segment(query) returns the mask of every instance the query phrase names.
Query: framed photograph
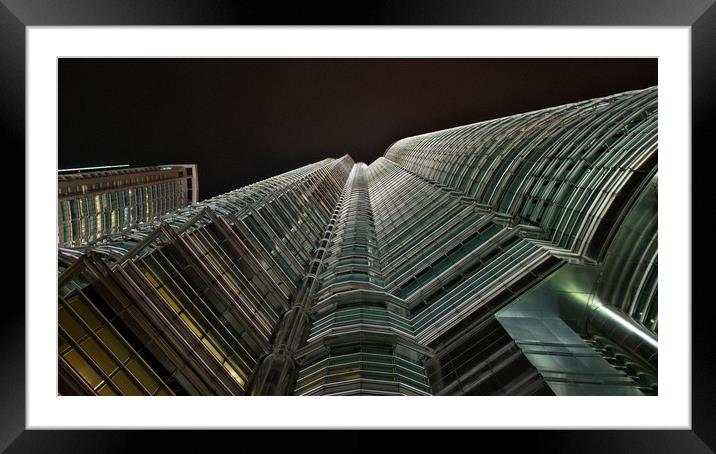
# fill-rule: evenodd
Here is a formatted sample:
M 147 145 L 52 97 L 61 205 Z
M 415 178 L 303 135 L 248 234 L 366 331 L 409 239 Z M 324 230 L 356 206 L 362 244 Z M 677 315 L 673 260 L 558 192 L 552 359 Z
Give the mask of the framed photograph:
M 224 2 L 174 2 L 159 6 L 130 1 L 4 1 L 0 4 L 4 149 L 25 159 L 25 305 L 9 304 L 5 322 L 3 405 L 7 418 L 0 441 L 8 452 L 85 452 L 134 450 L 150 438 L 184 445 L 205 434 L 231 442 L 229 429 L 361 429 L 333 432 L 337 442 L 371 447 L 366 429 L 478 429 L 495 444 L 549 452 L 714 452 L 714 369 L 710 304 L 692 289 L 692 198 L 704 191 L 692 190 L 692 149 L 704 146 L 714 104 L 716 7 L 709 1 L 676 4 L 576 2 L 566 9 L 550 2 L 489 4 L 387 3 L 348 15 Z M 315 434 L 293 431 L 272 444 L 315 443 Z M 245 439 L 266 442 L 266 432 L 242 432 Z M 420 445 L 395 439 L 395 447 Z

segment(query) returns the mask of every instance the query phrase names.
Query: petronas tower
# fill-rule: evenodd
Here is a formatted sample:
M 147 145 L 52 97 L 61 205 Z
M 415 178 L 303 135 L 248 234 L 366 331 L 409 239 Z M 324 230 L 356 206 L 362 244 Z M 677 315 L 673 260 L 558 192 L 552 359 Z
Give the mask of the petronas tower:
M 409 137 L 395 142 L 373 164 L 355 163 L 349 156 L 317 162 L 162 215 L 156 220 L 106 235 L 82 247 L 59 249 L 58 394 L 71 395 L 652 395 L 658 393 L 657 366 L 657 91 L 654 87 Z

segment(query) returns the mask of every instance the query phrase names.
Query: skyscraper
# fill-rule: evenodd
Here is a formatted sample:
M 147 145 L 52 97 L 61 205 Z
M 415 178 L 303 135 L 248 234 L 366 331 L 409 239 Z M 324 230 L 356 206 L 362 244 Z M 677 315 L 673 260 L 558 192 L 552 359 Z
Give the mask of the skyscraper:
M 63 247 L 76 247 L 98 239 L 107 234 L 115 233 L 134 227 L 140 223 L 156 220 L 159 216 L 197 202 L 198 192 L 198 185 L 196 165 L 165 165 L 150 167 L 134 167 L 122 166 L 112 166 L 58 170 L 58 246 Z
M 356 163 L 348 156 L 323 160 L 172 212 L 163 218 L 104 238 L 85 248 L 59 250 L 59 394 L 157 394 L 305 395 L 336 394 L 415 395 L 640 395 L 657 393 L 657 91 L 655 87 L 397 140 L 373 164 Z

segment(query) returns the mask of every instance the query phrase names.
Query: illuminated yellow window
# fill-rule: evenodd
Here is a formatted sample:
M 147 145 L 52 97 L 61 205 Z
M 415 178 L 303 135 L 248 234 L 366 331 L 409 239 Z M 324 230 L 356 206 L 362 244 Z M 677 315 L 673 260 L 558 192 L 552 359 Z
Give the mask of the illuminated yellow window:
M 100 376 L 80 354 L 75 349 L 71 349 L 63 356 L 71 366 L 92 388 L 96 388 L 102 380 Z
M 211 352 L 218 360 L 223 362 L 224 361 L 224 357 L 223 356 L 214 345 L 211 341 L 211 340 L 206 337 L 202 339 L 202 342 L 208 347 Z
M 190 315 L 186 313 L 169 291 L 159 284 L 157 280 L 148 268 L 142 266 L 142 272 L 150 282 L 159 292 L 163 298 L 178 315 L 181 319 L 191 330 L 194 334 L 209 350 L 212 354 L 238 383 L 243 387 L 245 384 L 245 380 L 237 371 L 235 367 L 228 363 L 226 359 L 211 339 L 205 335 L 204 331 L 201 329 Z
M 66 339 L 61 335 L 59 335 L 58 338 L 58 350 L 59 354 L 62 354 L 66 352 L 70 347 L 70 346 Z
M 97 390 L 98 395 L 105 396 L 115 396 L 117 395 L 115 391 L 109 385 L 105 383 Z
M 87 354 L 102 370 L 105 374 L 109 375 L 118 368 L 117 364 L 105 351 L 97 342 L 95 339 L 90 337 L 81 343 L 80 346 Z
M 59 323 L 62 328 L 68 333 L 71 338 L 77 341 L 84 337 L 87 333 L 86 331 L 64 307 L 60 306 L 58 313 Z
M 230 374 L 242 387 L 245 385 L 245 381 L 243 377 L 239 375 L 239 374 L 236 370 L 232 365 L 225 361 L 223 365 L 225 368 Z
M 151 392 L 153 392 L 159 387 L 159 383 L 152 375 L 147 368 L 137 359 L 135 358 L 127 363 L 127 367 L 132 374 L 140 381 L 145 388 Z
M 158 289 L 163 298 L 169 303 L 173 310 L 177 311 L 175 312 L 179 312 L 183 309 L 181 307 L 168 291 L 162 287 Z
M 85 301 L 82 301 L 80 296 L 78 295 L 71 298 L 68 302 L 70 306 L 89 327 L 93 331 L 99 328 L 103 324 L 99 318 L 93 310 L 87 305 Z
M 131 352 L 118 336 L 107 327 L 105 327 L 97 332 L 97 335 L 105 345 L 109 347 L 112 352 L 118 357 L 121 362 L 125 362 L 129 357 Z
M 193 321 L 185 312 L 181 312 L 179 315 L 180 317 L 185 323 L 194 333 L 196 336 L 200 338 L 203 334 L 203 333 L 197 326 Z
M 149 269 L 145 267 L 142 267 L 142 271 L 143 273 L 155 288 L 170 305 L 178 314 L 183 308 L 179 304 L 176 299 L 165 287 L 160 285 Z
M 119 372 L 111 378 L 113 382 L 121 391 L 125 395 L 146 395 L 140 389 L 123 371 L 119 371 Z

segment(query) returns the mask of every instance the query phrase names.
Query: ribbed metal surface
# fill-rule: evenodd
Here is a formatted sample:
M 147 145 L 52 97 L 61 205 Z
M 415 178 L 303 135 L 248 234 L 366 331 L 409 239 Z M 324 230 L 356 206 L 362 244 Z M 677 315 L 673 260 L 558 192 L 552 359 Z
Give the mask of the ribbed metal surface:
M 620 193 L 636 175 L 652 168 L 657 151 L 657 91 L 656 87 L 513 116 L 403 139 L 392 145 L 384 156 L 406 169 L 441 184 L 495 211 L 513 216 L 520 222 L 541 227 L 552 244 L 583 256 L 595 258 L 588 246 L 601 239 L 596 235 L 601 224 L 611 220 L 610 206 L 618 202 Z
M 391 300 L 384 294 L 381 256 L 376 233 L 367 166 L 361 163 L 354 165 L 347 181 L 345 199 L 336 226 L 335 235 L 327 249 L 325 268 L 320 275 L 322 287 L 317 294 L 314 311 L 323 309 L 312 325 L 307 341 L 299 356 L 302 364 L 296 388 L 296 394 L 429 394 L 429 387 L 424 369 L 419 361 L 423 348 L 415 342 L 412 327 L 400 308 L 386 303 Z M 364 301 L 361 293 L 354 290 L 374 291 L 374 301 Z M 326 302 L 339 302 L 327 310 Z M 345 295 L 346 290 L 354 291 Z

